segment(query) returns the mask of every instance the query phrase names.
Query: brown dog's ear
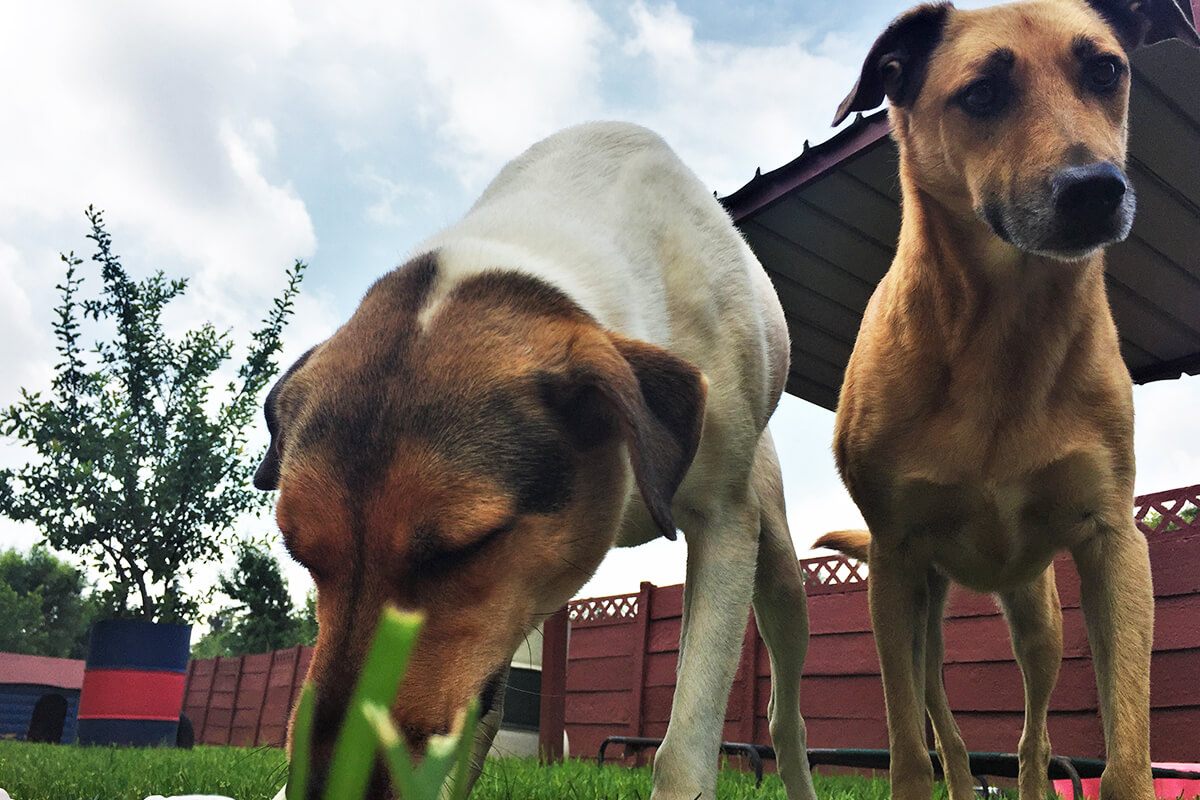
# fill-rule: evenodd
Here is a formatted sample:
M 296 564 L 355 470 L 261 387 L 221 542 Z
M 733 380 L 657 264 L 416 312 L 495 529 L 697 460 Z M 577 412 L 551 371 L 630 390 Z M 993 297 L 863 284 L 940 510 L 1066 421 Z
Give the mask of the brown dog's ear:
M 665 538 L 676 539 L 676 529 L 671 509 L 674 495 L 691 465 L 701 438 L 707 382 L 698 368 L 655 345 L 606 333 L 607 343 L 574 349 L 565 375 L 549 378 L 541 389 L 544 397 L 584 447 L 605 440 L 619 431 L 628 448 L 638 488 L 651 515 Z
M 886 96 L 896 106 L 906 106 L 914 101 L 922 85 L 929 56 L 940 39 L 948 13 L 954 7 L 949 3 L 938 3 L 918 6 L 897 17 L 877 39 L 864 62 L 860 76 L 855 86 L 838 108 L 833 125 L 839 125 L 851 112 L 871 110 L 879 106 Z
M 253 478 L 253 485 L 260 490 L 273 490 L 278 488 L 280 465 L 282 456 L 283 440 L 279 397 L 282 389 L 295 372 L 307 361 L 316 347 L 308 350 L 294 363 L 289 368 L 270 390 L 264 403 L 264 413 L 271 440 L 266 453 Z
M 1200 37 L 1180 7 L 1172 0 L 1087 0 L 1088 4 L 1111 26 L 1127 51 L 1169 39 L 1178 39 L 1196 47 L 1200 47 Z

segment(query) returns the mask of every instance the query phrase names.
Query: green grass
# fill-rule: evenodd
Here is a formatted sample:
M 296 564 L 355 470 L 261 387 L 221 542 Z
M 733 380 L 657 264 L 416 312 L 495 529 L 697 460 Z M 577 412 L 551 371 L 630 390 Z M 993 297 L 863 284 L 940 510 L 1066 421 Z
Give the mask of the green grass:
M 15 800 L 141 800 L 149 795 L 195 793 L 224 795 L 241 800 L 270 800 L 285 780 L 286 758 L 284 751 L 276 748 L 249 749 L 199 746 L 190 751 L 167 748 L 149 749 L 38 744 L 0 740 L 0 786 Z
M 289 776 L 283 750 L 198 747 L 193 750 L 80 747 L 0 741 L 0 786 L 15 800 L 137 800 L 151 795 L 198 794 L 222 795 L 240 800 L 270 800 Z M 455 788 L 451 800 L 460 800 L 477 711 L 474 702 L 449 736 L 432 736 L 419 765 L 413 766 L 402 737 L 388 714 L 420 628 L 420 618 L 389 609 L 384 612 L 336 742 L 324 794 L 326 800 L 358 800 L 363 797 L 376 755 L 382 755 L 394 782 L 408 800 L 438 800 L 447 781 Z M 644 800 L 651 795 L 650 768 L 602 767 L 576 760 L 543 768 L 531 760 L 489 761 L 472 795 L 476 800 Z M 287 791 L 293 800 L 304 797 L 308 770 L 305 758 L 313 719 L 313 688 L 305 684 L 293 730 L 294 761 Z M 717 795 L 724 800 L 786 800 L 778 777 L 770 775 L 758 789 L 751 774 L 735 770 L 721 770 Z M 822 800 L 884 800 L 889 794 L 885 779 L 818 778 L 817 791 Z M 943 786 L 933 800 L 945 798 Z
M 599 768 L 591 761 L 570 760 L 560 764 L 540 767 L 533 761 L 510 759 L 501 761 L 489 760 L 470 800 L 648 800 L 652 786 L 650 767 L 628 768 L 607 765 Z M 872 779 L 846 776 L 823 776 L 818 773 L 813 777 L 819 800 L 886 800 L 890 796 L 886 778 Z M 767 774 L 760 789 L 756 788 L 754 773 L 725 768 L 719 775 L 717 796 L 722 800 L 787 800 L 782 783 L 777 775 Z
M 239 800 L 270 800 L 283 783 L 286 764 L 283 750 L 272 748 L 253 749 L 197 746 L 194 750 L 113 748 L 66 746 L 0 741 L 0 788 L 7 790 L 14 800 L 143 800 L 147 795 L 194 793 L 225 795 Z M 502 761 L 489 761 L 470 800 L 647 800 L 651 787 L 650 768 L 629 769 L 574 760 L 542 768 L 534 761 L 511 759 Z M 886 779 L 872 780 L 841 776 L 825 777 L 818 774 L 815 787 L 821 800 L 884 800 L 889 796 Z M 761 789 L 755 790 L 753 773 L 728 770 L 721 773 L 719 788 L 720 800 L 784 800 L 785 796 L 779 778 L 767 774 Z

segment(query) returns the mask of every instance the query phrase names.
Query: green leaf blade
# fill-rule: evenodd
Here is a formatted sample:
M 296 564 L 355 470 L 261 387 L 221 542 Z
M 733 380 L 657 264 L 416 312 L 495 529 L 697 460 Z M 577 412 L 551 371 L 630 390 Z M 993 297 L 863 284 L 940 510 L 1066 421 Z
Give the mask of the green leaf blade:
M 378 741 L 368 719 L 361 711 L 365 703 L 373 703 L 384 708 L 391 708 L 402 677 L 408 666 L 421 624 L 421 615 L 402 612 L 389 606 L 384 610 L 349 706 L 343 726 L 335 745 L 325 796 L 327 800 L 359 800 L 365 793 L 378 747 Z

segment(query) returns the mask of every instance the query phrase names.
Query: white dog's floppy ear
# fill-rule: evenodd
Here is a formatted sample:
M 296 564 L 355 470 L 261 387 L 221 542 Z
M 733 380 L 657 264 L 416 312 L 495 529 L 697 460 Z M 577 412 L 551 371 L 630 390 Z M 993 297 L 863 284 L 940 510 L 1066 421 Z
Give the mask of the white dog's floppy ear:
M 309 358 L 316 348 L 314 346 L 293 363 L 271 389 L 264 403 L 264 413 L 271 440 L 266 453 L 253 478 L 253 485 L 259 490 L 273 490 L 278 488 L 279 477 L 284 441 L 283 431 L 285 414 L 281 412 L 279 398 L 282 390 L 292 376 Z
M 701 437 L 708 381 L 695 366 L 654 345 L 604 332 L 601 337 L 572 348 L 564 373 L 545 377 L 541 394 L 583 447 L 591 446 L 619 434 L 626 443 L 640 493 L 661 534 L 672 541 L 677 535 L 671 508 L 674 495 L 692 463 Z
M 1179 6 L 1172 0 L 1087 0 L 1088 4 L 1107 21 L 1128 51 L 1169 39 L 1178 39 L 1195 47 L 1200 47 L 1200 37 Z
M 918 6 L 897 17 L 878 38 L 864 61 L 859 80 L 839 107 L 833 122 L 834 126 L 840 124 L 851 112 L 876 109 L 887 98 L 898 107 L 910 105 L 918 94 L 924 79 L 926 65 L 934 48 L 940 40 L 947 15 L 953 7 L 949 2 Z

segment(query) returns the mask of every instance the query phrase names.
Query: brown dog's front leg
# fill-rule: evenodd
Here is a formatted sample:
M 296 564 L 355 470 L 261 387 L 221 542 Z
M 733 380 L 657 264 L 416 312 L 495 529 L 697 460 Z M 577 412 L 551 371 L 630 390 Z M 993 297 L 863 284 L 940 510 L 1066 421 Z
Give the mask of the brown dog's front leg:
M 926 625 L 928 617 L 929 599 L 925 565 L 914 565 L 902 548 L 883 547 L 874 536 L 871 543 L 869 593 L 870 610 L 884 688 L 890 747 L 890 779 L 892 800 L 929 800 L 932 790 L 933 771 L 925 739 L 925 687 Z
M 1149 739 L 1149 677 L 1153 624 L 1153 592 L 1147 542 L 1129 517 L 1127 525 L 1105 530 L 1071 550 L 1081 579 L 1081 599 L 1094 661 L 1105 736 L 1107 765 L 1101 780 L 1101 800 L 1153 800 L 1154 794 L 1150 768 Z

